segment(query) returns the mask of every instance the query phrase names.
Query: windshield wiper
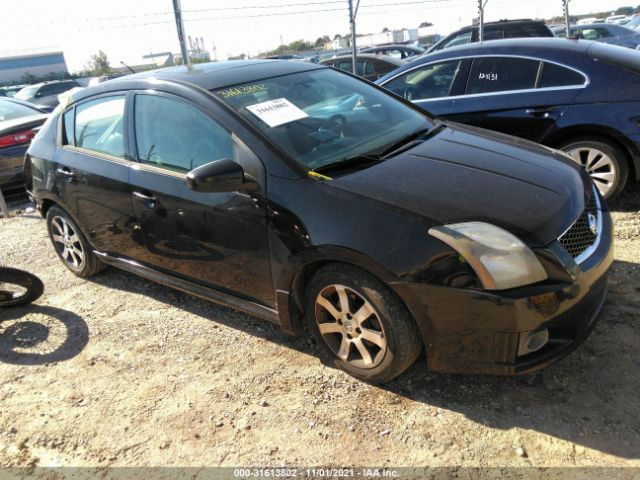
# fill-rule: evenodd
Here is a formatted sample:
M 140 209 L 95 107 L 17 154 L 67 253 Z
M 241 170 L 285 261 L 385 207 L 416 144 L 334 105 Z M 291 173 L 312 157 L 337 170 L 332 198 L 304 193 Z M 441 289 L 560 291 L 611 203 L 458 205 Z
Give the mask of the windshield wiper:
M 443 124 L 439 123 L 435 123 L 437 124 L 430 128 L 422 128 L 417 130 L 395 142 L 388 147 L 379 154 L 381 159 L 386 159 L 394 154 L 401 153 L 396 151 L 403 147 L 413 146 L 413 143 L 418 140 L 422 141 L 421 137 L 435 131 Z
M 380 155 L 358 155 L 341 159 L 337 161 L 329 163 L 313 169 L 311 171 L 318 173 L 326 172 L 332 170 L 369 166 L 378 163 L 383 160 Z

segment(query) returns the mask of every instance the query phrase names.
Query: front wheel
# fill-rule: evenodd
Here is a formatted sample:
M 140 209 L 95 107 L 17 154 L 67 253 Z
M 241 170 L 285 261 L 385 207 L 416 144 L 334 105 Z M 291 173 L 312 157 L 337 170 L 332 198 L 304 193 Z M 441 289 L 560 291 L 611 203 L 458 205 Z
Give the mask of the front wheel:
M 305 313 L 308 324 L 324 352 L 337 366 L 355 377 L 374 383 L 386 382 L 403 373 L 415 360 L 421 351 L 422 343 L 420 332 L 414 320 L 404 305 L 389 288 L 367 273 L 349 265 L 335 264 L 324 267 L 313 276 L 307 288 Z
M 626 157 L 623 151 L 617 146 L 604 141 L 582 138 L 573 140 L 559 147 L 567 153 L 586 170 L 603 197 L 609 201 L 618 196 L 626 184 L 628 173 L 628 167 Z

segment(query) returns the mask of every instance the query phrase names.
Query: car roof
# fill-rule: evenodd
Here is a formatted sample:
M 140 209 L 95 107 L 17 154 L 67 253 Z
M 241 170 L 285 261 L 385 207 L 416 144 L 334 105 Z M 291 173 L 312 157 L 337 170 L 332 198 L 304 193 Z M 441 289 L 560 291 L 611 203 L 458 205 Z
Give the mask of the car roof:
M 154 78 L 162 80 L 190 83 L 207 90 L 211 90 L 277 76 L 323 68 L 315 64 L 304 62 L 296 62 L 281 60 L 237 60 L 205 63 L 185 66 L 176 66 L 142 72 L 111 80 L 115 82 Z
M 585 40 L 575 40 L 563 38 L 551 37 L 518 37 L 520 38 L 490 40 L 482 42 L 478 42 L 455 46 L 451 47 L 428 54 L 424 54 L 412 62 L 412 65 L 429 62 L 441 58 L 448 58 L 460 56 L 470 56 L 476 54 L 517 54 L 521 55 L 528 54 L 542 54 L 548 52 L 585 53 L 594 42 Z
M 43 110 L 37 105 L 18 99 L 11 97 L 0 97 L 0 101 L 9 102 L 27 107 L 37 111 L 40 112 L 47 113 Z
M 399 66 L 407 64 L 402 60 L 394 58 L 395 57 L 377 55 L 369 53 L 359 53 L 356 58 L 361 58 L 365 59 L 381 61 L 385 62 Z M 324 60 L 319 63 L 324 64 L 336 61 L 337 60 L 341 61 L 344 60 L 351 60 L 353 55 L 343 55 Z
M 379 45 L 375 46 L 365 47 L 361 50 L 379 50 L 383 49 L 404 48 L 409 49 L 422 50 L 422 48 L 420 47 L 416 47 L 411 45 L 399 44 L 386 44 L 384 45 Z

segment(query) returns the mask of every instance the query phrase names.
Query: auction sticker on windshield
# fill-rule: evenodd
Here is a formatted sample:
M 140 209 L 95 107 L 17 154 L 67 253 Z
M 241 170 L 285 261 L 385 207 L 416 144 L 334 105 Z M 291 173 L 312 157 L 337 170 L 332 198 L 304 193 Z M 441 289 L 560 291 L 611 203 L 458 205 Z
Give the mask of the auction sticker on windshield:
M 275 127 L 308 117 L 307 114 L 285 98 L 281 98 L 247 106 L 247 109 L 270 127 Z

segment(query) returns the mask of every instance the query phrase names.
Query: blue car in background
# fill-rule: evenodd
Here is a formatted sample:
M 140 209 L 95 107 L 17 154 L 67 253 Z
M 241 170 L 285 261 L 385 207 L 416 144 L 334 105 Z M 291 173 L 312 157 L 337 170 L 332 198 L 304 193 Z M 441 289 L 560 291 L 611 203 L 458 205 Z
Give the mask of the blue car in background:
M 640 178 L 640 52 L 597 42 L 549 38 L 528 38 L 485 42 L 451 48 L 424 56 L 381 77 L 376 83 L 432 113 L 450 120 L 506 133 L 562 150 L 586 168 L 603 196 L 611 200 L 621 192 L 628 180 L 637 182 Z

